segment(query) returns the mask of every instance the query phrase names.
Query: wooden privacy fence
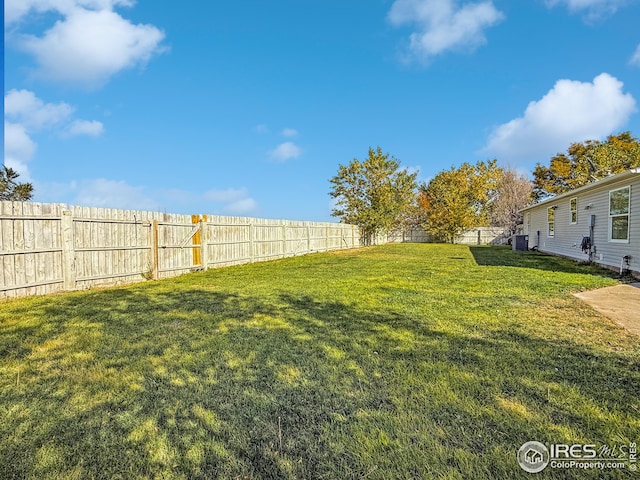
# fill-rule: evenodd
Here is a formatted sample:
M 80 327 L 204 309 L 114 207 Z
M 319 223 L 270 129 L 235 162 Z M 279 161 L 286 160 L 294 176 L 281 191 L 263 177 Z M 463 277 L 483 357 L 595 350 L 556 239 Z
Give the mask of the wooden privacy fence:
M 505 228 L 495 227 L 478 227 L 465 231 L 463 234 L 456 238 L 454 243 L 465 245 L 498 245 L 506 243 L 506 242 L 509 237 L 505 232 Z
M 391 232 L 387 235 L 387 241 L 391 243 L 428 243 L 433 241 L 432 237 L 422 228 L 418 227 L 408 227 L 408 228 L 396 230 Z
M 500 245 L 506 243 L 509 237 L 503 228 L 497 227 L 475 227 L 464 232 L 459 236 L 455 238 L 453 243 L 465 245 Z M 392 232 L 387 236 L 387 241 L 393 243 L 435 243 L 442 241 L 432 236 L 420 227 L 414 227 Z
M 45 294 L 63 290 L 72 290 L 137 282 L 146 279 L 168 278 L 197 270 L 275 259 L 315 252 L 358 247 L 362 244 L 358 227 L 344 224 L 205 215 L 186 215 L 155 212 L 95 208 L 27 202 L 4 202 L 0 203 L 0 298 Z

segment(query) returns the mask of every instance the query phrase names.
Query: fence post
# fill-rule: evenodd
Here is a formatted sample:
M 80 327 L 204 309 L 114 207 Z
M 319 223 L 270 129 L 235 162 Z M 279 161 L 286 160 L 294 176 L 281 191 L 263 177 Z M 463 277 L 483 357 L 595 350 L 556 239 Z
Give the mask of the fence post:
M 157 280 L 159 277 L 159 249 L 158 226 L 158 222 L 155 218 L 152 222 L 152 230 L 151 234 L 152 238 L 152 279 Z
M 196 266 L 201 265 L 201 237 L 202 239 L 201 230 L 199 230 L 192 236 L 192 245 L 198 245 L 195 247 L 193 247 L 192 251 L 193 265 Z M 199 215 L 191 215 L 192 223 L 195 227 L 197 224 L 199 229 L 201 225 L 201 219 Z
M 477 244 L 480 245 L 481 245 L 481 231 L 482 230 L 478 229 L 477 234 Z
M 208 260 L 207 256 L 209 235 L 208 234 L 207 215 L 202 215 L 200 222 L 200 231 L 201 235 L 200 242 L 200 257 L 203 270 L 208 270 Z
M 66 290 L 74 290 L 76 286 L 76 277 L 75 246 L 73 217 L 72 212 L 68 210 L 63 210 L 61 219 L 62 237 L 62 260 L 64 288 Z
M 306 229 L 307 239 L 307 253 L 311 253 L 311 240 L 310 227 L 307 223 Z

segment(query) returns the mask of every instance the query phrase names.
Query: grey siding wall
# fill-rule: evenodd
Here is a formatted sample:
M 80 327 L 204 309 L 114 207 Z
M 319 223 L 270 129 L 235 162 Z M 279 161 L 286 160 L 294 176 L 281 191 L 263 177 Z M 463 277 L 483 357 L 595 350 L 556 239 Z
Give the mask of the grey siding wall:
M 636 177 L 631 180 L 627 179 L 570 196 L 535 207 L 525 213 L 525 231 L 528 225 L 529 248 L 536 246 L 543 252 L 561 255 L 584 261 L 588 260 L 588 255 L 583 253 L 580 246 L 583 237 L 589 235 L 589 216 L 595 215 L 593 243 L 595 247 L 594 261 L 604 266 L 619 268 L 623 256 L 627 255 L 631 256 L 630 266 L 633 271 L 640 272 L 640 179 Z M 629 229 L 629 243 L 609 242 L 609 191 L 624 187 L 631 186 Z M 548 236 L 547 221 L 547 208 L 557 204 L 555 212 L 555 233 L 553 237 Z M 570 199 L 578 197 L 578 220 L 576 224 L 571 224 Z

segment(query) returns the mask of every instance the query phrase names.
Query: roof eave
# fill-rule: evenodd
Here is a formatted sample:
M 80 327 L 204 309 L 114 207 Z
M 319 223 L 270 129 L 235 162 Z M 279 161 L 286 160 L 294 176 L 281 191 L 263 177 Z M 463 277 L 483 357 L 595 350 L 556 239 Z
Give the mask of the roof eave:
M 560 200 L 564 198 L 571 197 L 588 190 L 619 181 L 634 177 L 640 173 L 640 167 L 634 168 L 624 172 L 606 177 L 597 181 L 570 191 L 551 197 L 540 202 L 526 207 L 518 211 L 523 212 L 543 205 L 549 203 Z

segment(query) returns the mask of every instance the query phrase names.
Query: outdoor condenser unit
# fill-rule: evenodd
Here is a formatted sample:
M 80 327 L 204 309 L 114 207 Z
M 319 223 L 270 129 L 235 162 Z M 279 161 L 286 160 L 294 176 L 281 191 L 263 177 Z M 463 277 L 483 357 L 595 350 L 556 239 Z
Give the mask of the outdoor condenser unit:
M 513 237 L 512 246 L 512 250 L 515 251 L 527 251 L 528 249 L 528 235 L 514 235 Z

